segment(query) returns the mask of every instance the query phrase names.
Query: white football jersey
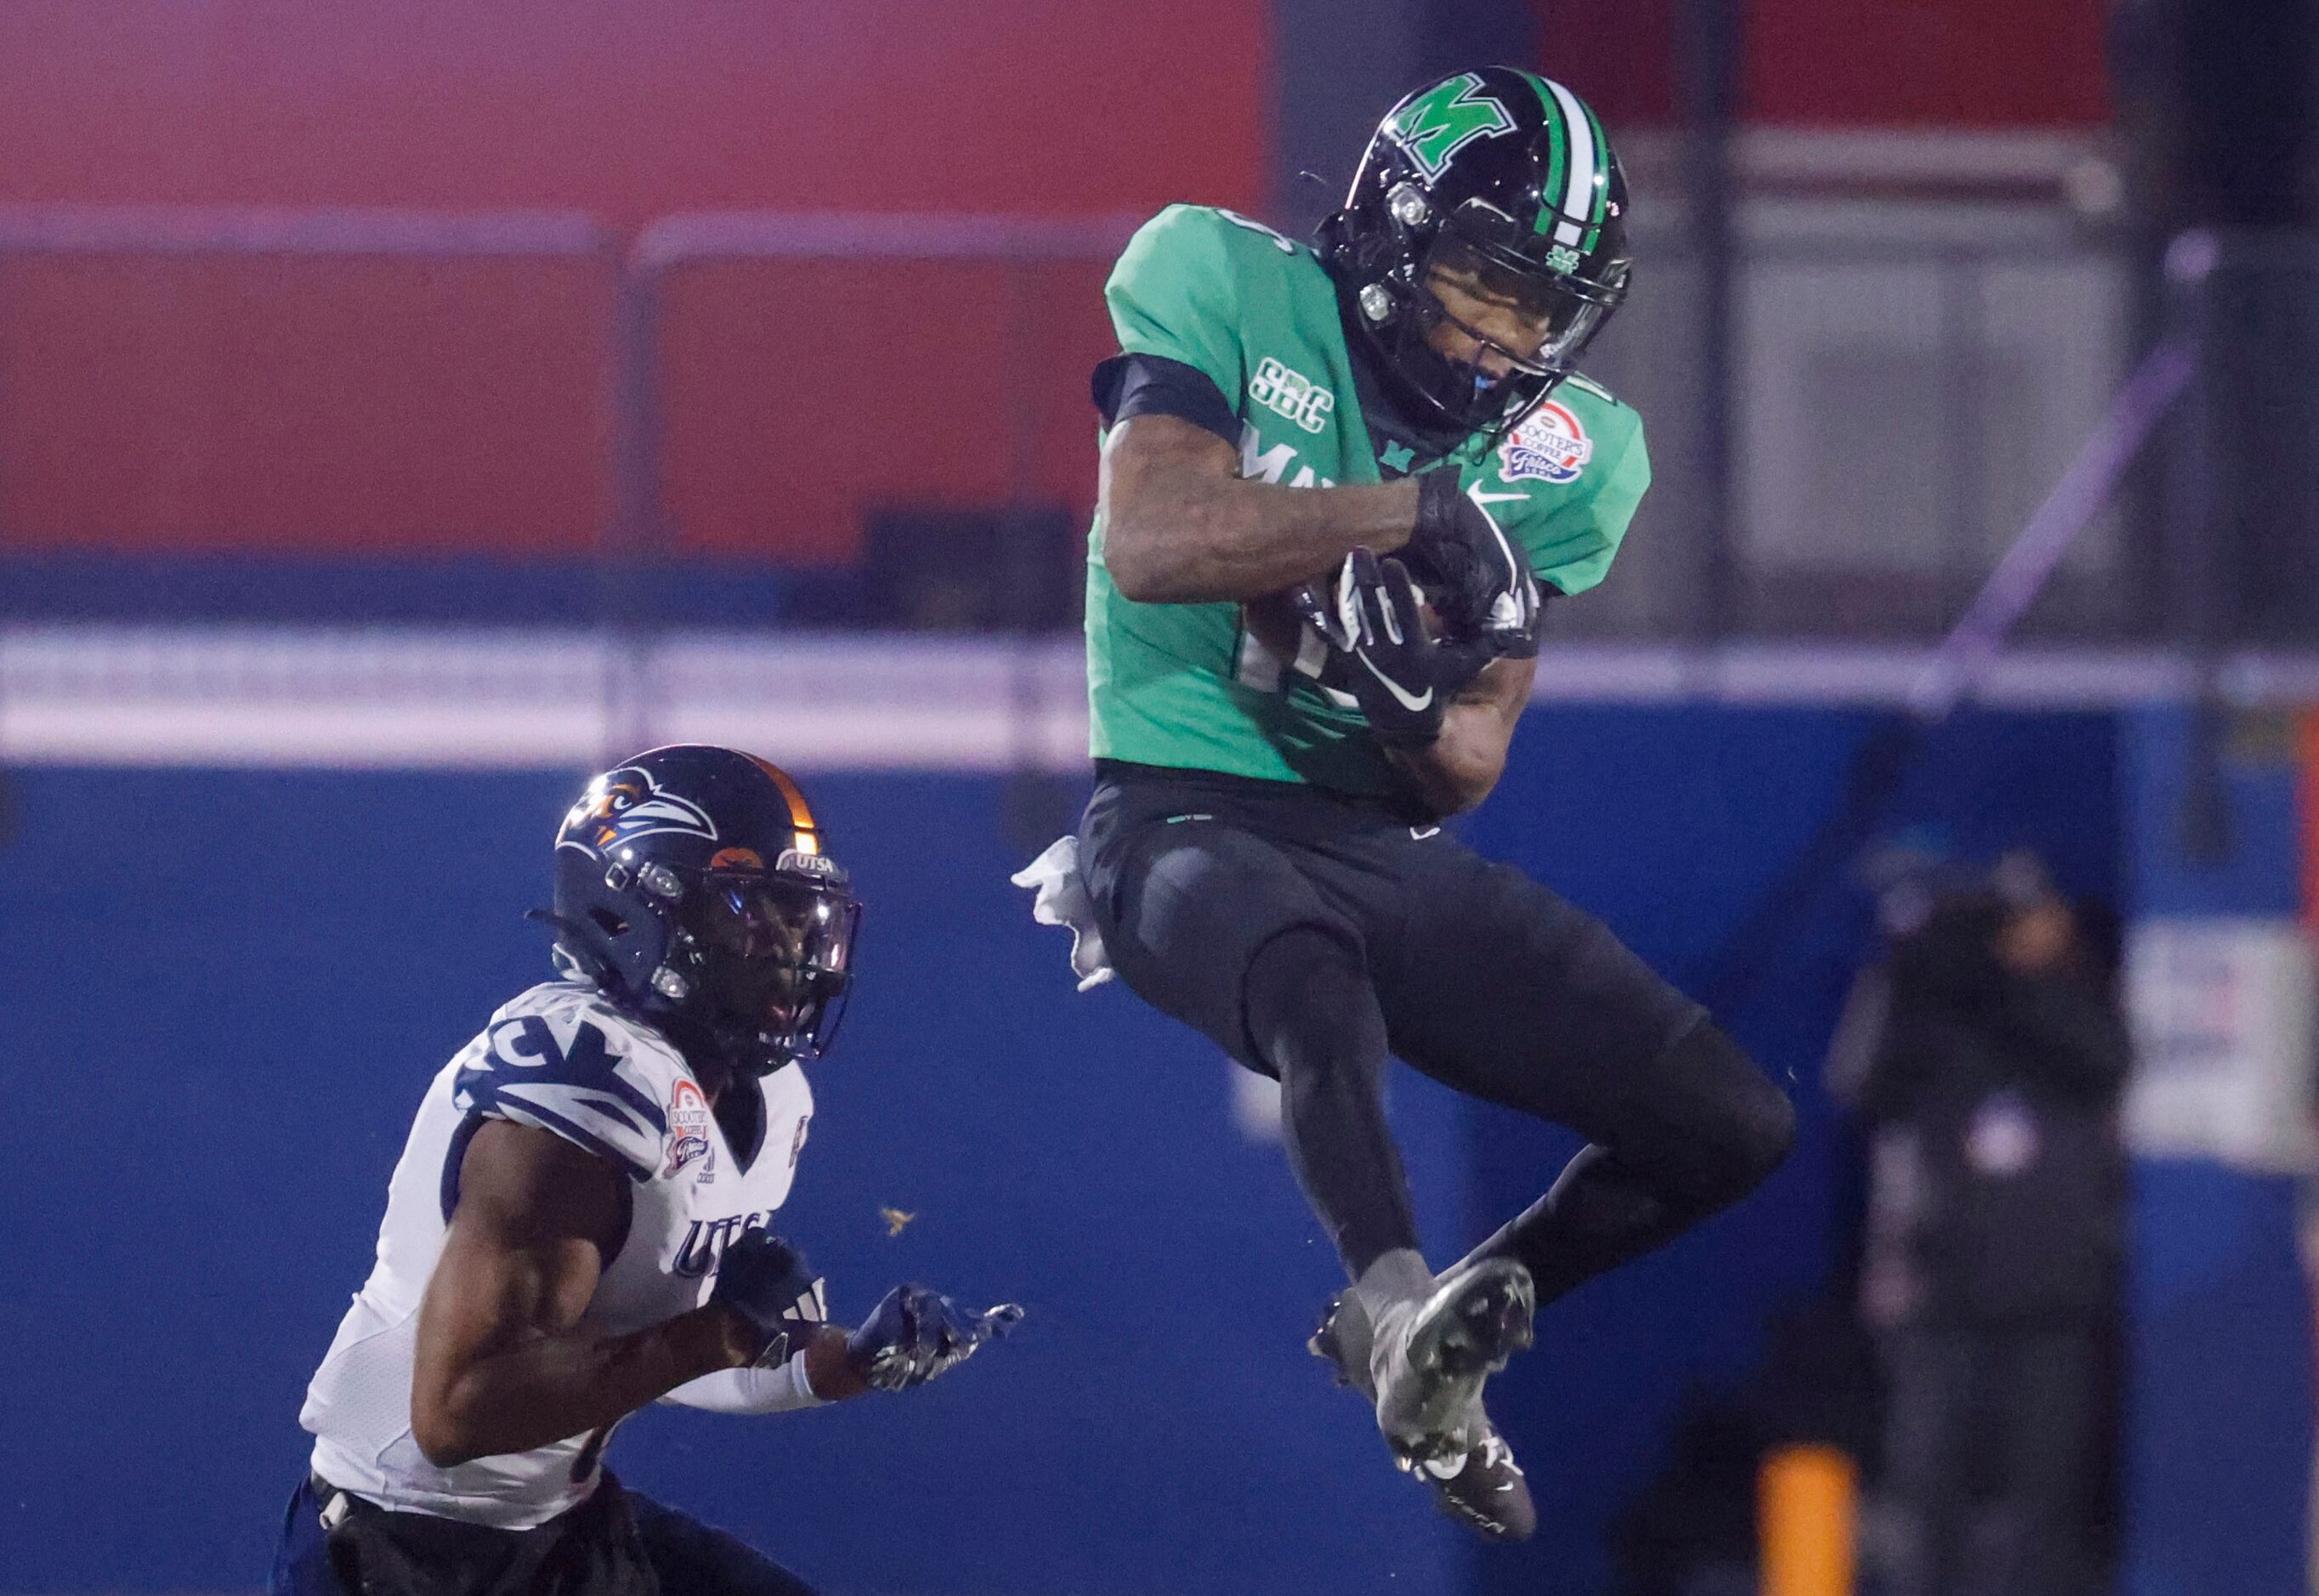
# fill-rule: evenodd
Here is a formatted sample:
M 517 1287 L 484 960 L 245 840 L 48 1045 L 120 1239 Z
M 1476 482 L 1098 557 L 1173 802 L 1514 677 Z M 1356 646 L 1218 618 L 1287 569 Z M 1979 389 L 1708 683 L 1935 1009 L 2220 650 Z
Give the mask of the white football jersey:
M 632 1181 L 633 1218 L 620 1251 L 607 1263 L 583 1322 L 611 1335 L 632 1331 L 693 1309 L 706 1300 L 723 1246 L 744 1231 L 766 1225 L 788 1196 L 811 1117 L 812 1099 L 801 1069 L 792 1065 L 762 1079 L 763 1137 L 755 1150 L 732 1149 L 688 1064 L 665 1036 L 614 1008 L 591 985 L 565 980 L 537 986 L 504 1006 L 431 1083 L 392 1179 L 374 1266 L 309 1387 L 300 1423 L 317 1437 L 311 1466 L 324 1480 L 390 1509 L 423 1511 L 509 1528 L 532 1528 L 585 1500 L 598 1481 L 603 1437 L 582 1434 L 521 1454 L 483 1457 L 446 1470 L 429 1463 L 411 1438 L 411 1402 L 417 1317 L 455 1205 L 460 1161 L 472 1132 L 486 1119 L 501 1118 L 551 1131 L 619 1166 Z

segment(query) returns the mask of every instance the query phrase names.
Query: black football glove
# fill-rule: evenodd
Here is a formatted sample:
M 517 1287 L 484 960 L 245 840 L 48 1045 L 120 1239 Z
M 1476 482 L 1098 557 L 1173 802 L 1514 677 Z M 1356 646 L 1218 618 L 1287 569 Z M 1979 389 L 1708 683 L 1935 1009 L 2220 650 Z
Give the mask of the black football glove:
M 1404 555 L 1412 568 L 1437 595 L 1449 636 L 1486 642 L 1493 654 L 1528 659 L 1538 654 L 1542 598 L 1522 545 L 1508 535 L 1475 493 L 1460 490 L 1458 466 L 1452 461 L 1419 475 L 1419 513 Z
M 1398 559 L 1379 560 L 1366 548 L 1349 554 L 1338 577 L 1333 600 L 1307 616 L 1336 650 L 1341 670 L 1331 672 L 1358 701 L 1379 742 L 1392 747 L 1421 748 L 1437 740 L 1448 704 L 1494 654 L 1487 642 L 1438 640 L 1429 635 L 1421 612 L 1421 598 L 1408 568 Z
M 907 1390 L 932 1380 L 970 1357 L 985 1341 L 1004 1335 L 1025 1312 L 1018 1304 L 1003 1303 L 979 1313 L 967 1313 L 947 1297 L 922 1285 L 905 1285 L 889 1293 L 848 1340 L 848 1359 L 854 1372 L 874 1388 L 885 1391 Z
M 765 1229 L 746 1230 L 724 1248 L 708 1301 L 727 1305 L 755 1330 L 758 1339 L 754 1366 L 774 1368 L 802 1350 L 826 1320 L 824 1285 L 799 1249 Z

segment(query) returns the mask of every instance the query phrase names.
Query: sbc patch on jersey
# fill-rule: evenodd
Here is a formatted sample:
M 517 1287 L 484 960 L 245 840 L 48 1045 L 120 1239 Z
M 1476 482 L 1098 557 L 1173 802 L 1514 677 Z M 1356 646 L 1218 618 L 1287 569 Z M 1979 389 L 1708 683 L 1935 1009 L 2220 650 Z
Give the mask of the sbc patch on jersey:
M 1248 396 L 1312 434 L 1322 431 L 1334 404 L 1334 393 L 1275 358 L 1266 356 L 1248 384 Z
M 1549 401 L 1541 403 L 1513 429 L 1501 446 L 1502 476 L 1508 481 L 1539 480 L 1566 484 L 1578 479 L 1593 454 L 1593 444 L 1575 414 L 1563 406 Z

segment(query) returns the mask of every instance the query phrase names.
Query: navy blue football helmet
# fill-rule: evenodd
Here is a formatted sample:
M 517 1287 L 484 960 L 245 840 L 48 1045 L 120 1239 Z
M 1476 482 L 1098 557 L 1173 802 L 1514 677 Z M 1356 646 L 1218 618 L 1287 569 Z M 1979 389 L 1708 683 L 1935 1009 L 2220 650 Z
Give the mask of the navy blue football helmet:
M 679 744 L 645 752 L 592 779 L 556 833 L 554 913 L 559 967 L 595 982 L 618 1004 L 663 1030 L 687 1052 L 753 1076 L 819 1058 L 832 1041 L 849 992 L 859 912 L 846 873 L 825 851 L 825 836 L 794 780 L 765 760 L 723 747 Z

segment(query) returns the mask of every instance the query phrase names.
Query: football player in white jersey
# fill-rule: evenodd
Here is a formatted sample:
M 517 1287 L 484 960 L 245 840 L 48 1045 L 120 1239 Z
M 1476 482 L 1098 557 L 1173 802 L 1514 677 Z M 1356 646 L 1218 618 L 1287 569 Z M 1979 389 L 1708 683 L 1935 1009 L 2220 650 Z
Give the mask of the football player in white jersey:
M 822 1282 L 771 1228 L 807 1138 L 813 1100 L 801 1067 L 828 1045 L 849 990 L 858 907 L 796 782 L 771 763 L 726 749 L 681 744 L 645 753 L 591 782 L 555 837 L 556 979 L 501 1007 L 429 1086 L 392 1181 L 374 1265 L 311 1384 L 300 1422 L 315 1436 L 311 1477 L 293 1496 L 269 1590 L 282 1596 L 796 1596 L 805 1584 L 734 1538 L 624 1489 L 600 1465 L 606 1437 L 626 1415 L 656 1400 L 731 1412 L 768 1413 L 925 1383 L 955 1366 L 1021 1314 L 1012 1304 L 970 1314 L 925 1286 L 898 1287 L 851 1333 L 825 1322 Z

